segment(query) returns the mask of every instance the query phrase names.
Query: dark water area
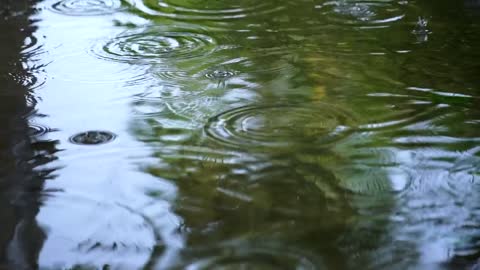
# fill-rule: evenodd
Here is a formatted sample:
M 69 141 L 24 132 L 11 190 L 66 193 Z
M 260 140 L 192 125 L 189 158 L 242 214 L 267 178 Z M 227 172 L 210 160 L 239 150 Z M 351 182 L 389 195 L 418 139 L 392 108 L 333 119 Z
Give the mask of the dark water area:
M 430 269 L 480 269 L 480 1 L 304 0 L 293 1 L 133 0 L 81 0 L 5 1 L 1 1 L 0 105 L 0 269 Z

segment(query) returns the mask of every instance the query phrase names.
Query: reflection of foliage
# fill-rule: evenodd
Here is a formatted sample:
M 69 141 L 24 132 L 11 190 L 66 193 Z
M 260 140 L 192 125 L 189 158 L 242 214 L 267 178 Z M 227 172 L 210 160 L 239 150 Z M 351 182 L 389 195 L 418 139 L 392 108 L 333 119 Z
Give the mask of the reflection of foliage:
M 175 60 L 165 61 L 168 68 L 152 66 L 152 71 L 157 72 L 160 83 L 173 84 L 172 96 L 168 97 L 162 92 L 158 98 L 145 98 L 140 104 L 160 107 L 167 103 L 168 109 L 136 121 L 132 128 L 138 138 L 151 146 L 158 163 L 144 169 L 154 176 L 174 181 L 179 190 L 174 208 L 183 218 L 185 232 L 191 247 L 212 246 L 229 239 L 257 235 L 271 235 L 303 247 L 320 252 L 324 246 L 334 246 L 335 239 L 355 221 L 356 212 L 349 199 L 349 192 L 340 186 L 340 180 L 335 171 L 340 165 L 347 164 L 348 160 L 337 155 L 333 145 L 326 147 L 311 146 L 312 140 L 337 126 L 335 119 L 316 120 L 308 115 L 290 119 L 288 114 L 274 118 L 293 124 L 293 130 L 282 139 L 287 147 L 258 147 L 245 145 L 245 149 L 232 149 L 218 144 L 203 133 L 202 129 L 209 118 L 229 109 L 248 104 L 275 104 L 279 102 L 290 104 L 301 104 L 312 101 L 323 101 L 331 89 L 339 89 L 339 79 L 345 78 L 337 58 L 314 54 L 307 45 L 315 44 L 315 38 L 307 40 L 294 35 L 257 28 L 247 32 L 209 32 L 217 42 L 220 49 L 206 56 L 182 61 Z M 218 69 L 231 71 L 235 74 L 222 84 L 214 84 L 205 74 Z M 340 251 L 333 248 L 330 252 L 333 258 L 341 257 Z M 244 20 L 232 24 L 232 28 L 243 28 Z M 325 69 L 336 74 L 325 76 Z M 323 56 L 321 61 L 309 60 Z M 157 192 L 151 191 L 150 196 L 156 196 Z M 267 140 L 269 131 L 265 130 Z
M 184 60 L 166 59 L 161 67 L 152 66 L 152 70 L 159 78 L 158 85 L 174 85 L 156 97 L 142 101 L 141 105 L 163 106 L 167 109 L 138 121 L 133 129 L 137 137 L 151 146 L 158 163 L 145 169 L 152 175 L 173 181 L 180 189 L 175 207 L 184 220 L 184 229 L 192 246 L 213 245 L 228 239 L 271 234 L 275 237 L 287 239 L 320 252 L 323 246 L 330 246 L 347 231 L 356 231 L 358 240 L 373 249 L 381 242 L 379 234 L 374 236 L 377 241 L 369 241 L 371 231 L 385 233 L 391 208 L 395 207 L 397 195 L 409 187 L 412 172 L 420 169 L 419 156 L 432 154 L 427 148 L 453 152 L 474 148 L 475 140 L 446 143 L 445 137 L 473 137 L 478 117 L 474 110 L 459 112 L 478 103 L 472 96 L 458 95 L 460 91 L 475 86 L 476 78 L 472 76 L 473 63 L 465 60 L 452 44 L 445 50 L 442 39 L 432 39 L 424 44 L 417 44 L 411 32 L 417 14 L 405 14 L 401 21 L 376 28 L 347 27 L 329 20 L 313 9 L 309 0 L 298 4 L 295 9 L 280 12 L 274 16 L 256 16 L 222 22 L 197 20 L 191 25 L 185 19 L 177 28 L 210 35 L 218 47 L 204 56 Z M 230 145 L 218 143 L 201 130 L 211 117 L 244 105 L 283 104 L 311 104 L 321 106 L 322 102 L 336 107 L 345 108 L 355 116 L 356 125 L 349 136 L 326 146 L 315 145 L 318 135 L 339 125 L 337 121 L 304 115 L 292 120 L 287 109 L 257 122 L 258 126 L 268 126 L 267 120 L 275 121 L 279 126 L 290 121 L 295 122 L 292 129 L 278 129 L 286 135 L 280 137 L 286 148 L 270 143 L 278 138 L 273 130 L 261 130 L 267 143 Z M 374 19 L 375 13 L 364 4 L 360 10 L 350 9 L 349 3 L 343 1 L 337 12 L 356 26 Z M 230 141 L 233 136 L 229 131 L 253 132 L 240 120 L 236 125 L 220 134 Z M 171 25 L 172 21 L 161 16 L 139 14 L 157 24 Z M 210 77 L 211 73 L 225 71 L 234 74 L 220 83 Z M 363 218 L 358 212 L 371 212 L 362 208 L 382 209 Z M 454 56 L 439 57 L 438 51 L 454 52 Z M 179 6 L 193 5 L 191 1 L 176 1 Z M 158 7 L 158 2 L 146 1 L 147 7 Z M 463 125 L 464 117 L 472 120 L 471 126 Z M 362 223 L 368 223 L 370 231 L 364 233 Z M 445 58 L 459 65 L 444 65 Z

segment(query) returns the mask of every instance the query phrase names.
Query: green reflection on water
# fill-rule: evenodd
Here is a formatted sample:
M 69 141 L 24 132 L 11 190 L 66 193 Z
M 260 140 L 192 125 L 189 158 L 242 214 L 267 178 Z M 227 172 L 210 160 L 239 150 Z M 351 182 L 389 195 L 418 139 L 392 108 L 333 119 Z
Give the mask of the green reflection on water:
M 109 58 L 135 64 L 146 51 L 151 72 L 158 78 L 132 106 L 141 112 L 131 125 L 132 132 L 154 149 L 158 163 L 145 169 L 150 174 L 174 182 L 180 192 L 173 208 L 183 219 L 182 232 L 188 241 L 178 265 L 210 269 L 214 265 L 223 269 L 265 269 L 284 266 L 288 269 L 340 269 L 363 265 L 368 268 L 392 267 L 402 269 L 416 265 L 442 263 L 458 254 L 438 258 L 424 250 L 424 246 L 447 236 L 440 224 L 432 237 L 426 211 L 410 205 L 417 200 L 434 204 L 438 200 L 457 200 L 459 195 L 449 189 L 449 182 L 459 182 L 465 175 L 448 173 L 468 153 L 478 157 L 475 148 L 478 143 L 478 49 L 478 16 L 460 3 L 415 1 L 297 1 L 237 2 L 144 1 L 144 6 L 134 4 L 130 11 L 149 20 L 152 25 L 138 32 L 153 40 L 160 36 L 159 42 L 134 44 L 125 50 L 122 46 Z M 479 221 L 475 215 L 459 221 L 446 221 L 448 215 L 461 205 L 474 208 L 475 202 L 469 200 L 429 209 L 435 214 L 434 221 L 447 223 L 449 228 L 463 228 L 464 223 Z M 413 33 L 419 16 L 429 19 L 428 30 L 420 35 Z M 458 234 L 458 240 L 473 233 L 468 230 Z M 203 39 L 180 40 L 180 35 Z M 472 183 L 478 180 L 478 170 L 473 173 Z M 458 241 L 459 249 L 468 244 Z

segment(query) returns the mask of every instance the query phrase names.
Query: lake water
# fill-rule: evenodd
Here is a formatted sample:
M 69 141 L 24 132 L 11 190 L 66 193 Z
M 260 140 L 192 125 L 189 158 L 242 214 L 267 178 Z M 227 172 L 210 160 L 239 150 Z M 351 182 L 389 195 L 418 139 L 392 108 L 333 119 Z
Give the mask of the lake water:
M 36 1 L 3 1 L 1 71 L 0 148 L 0 269 L 323 269 L 477 269 L 480 250 L 480 1 L 374 0 L 264 0 L 52 0 Z

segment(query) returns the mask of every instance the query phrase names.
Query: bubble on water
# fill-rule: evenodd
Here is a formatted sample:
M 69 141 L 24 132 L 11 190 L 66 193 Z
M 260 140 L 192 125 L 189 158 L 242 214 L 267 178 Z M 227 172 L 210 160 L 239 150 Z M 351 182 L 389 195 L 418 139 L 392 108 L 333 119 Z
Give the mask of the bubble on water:
M 70 137 L 69 141 L 72 143 L 82 145 L 97 145 L 106 143 L 111 141 L 115 139 L 116 138 L 115 134 L 108 131 L 87 131 L 75 135 L 71 137 Z

